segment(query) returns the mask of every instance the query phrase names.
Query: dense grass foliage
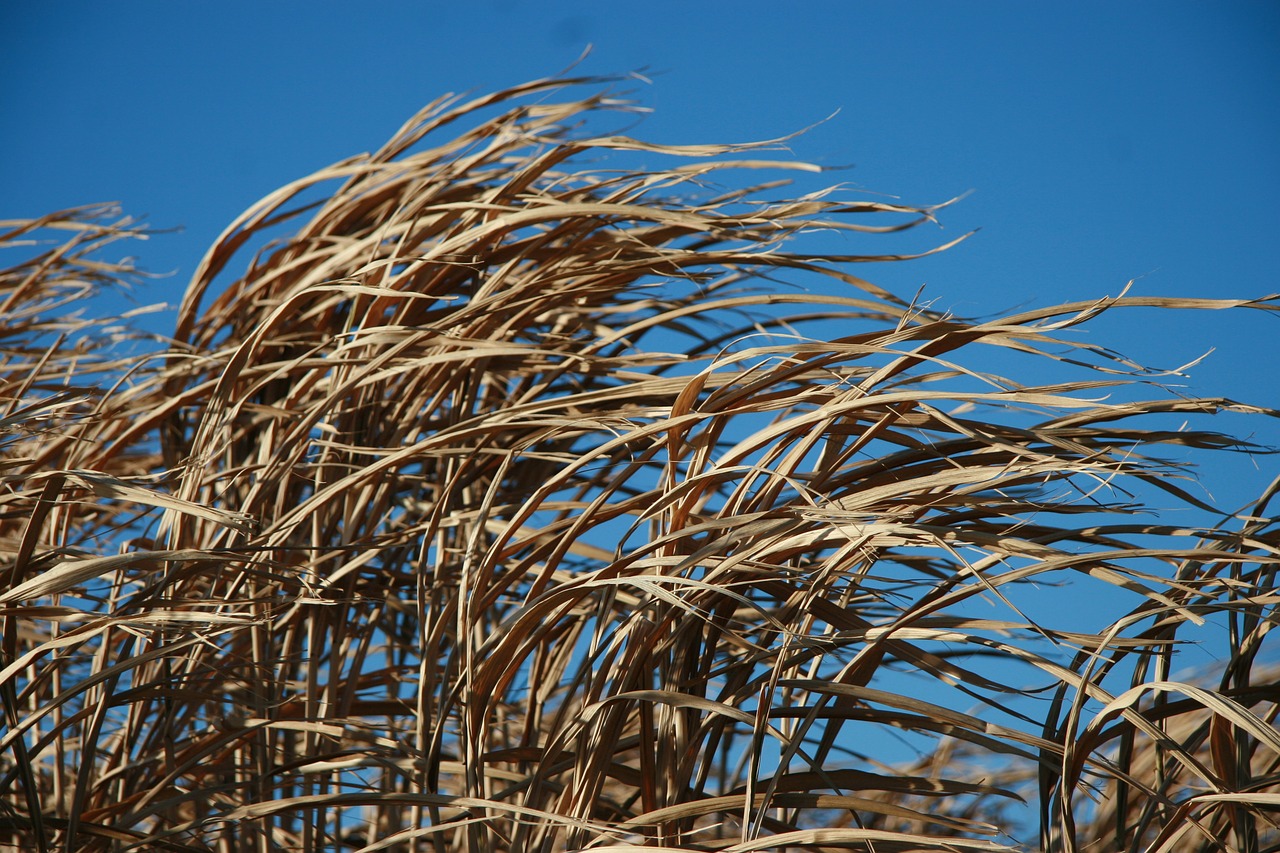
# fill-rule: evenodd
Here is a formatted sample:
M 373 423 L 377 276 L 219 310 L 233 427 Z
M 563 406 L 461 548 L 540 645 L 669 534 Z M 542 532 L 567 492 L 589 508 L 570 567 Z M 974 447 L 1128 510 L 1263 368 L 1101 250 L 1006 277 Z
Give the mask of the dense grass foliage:
M 283 187 L 241 216 L 209 250 L 186 291 L 170 339 L 142 341 L 121 321 L 77 312 L 91 290 L 134 277 L 115 241 L 146 235 L 102 208 L 2 224 L 0 339 L 1 508 L 0 841 L 26 851 L 543 851 L 588 850 L 1255 851 L 1280 849 L 1276 677 L 1263 638 L 1274 625 L 1279 538 L 1269 488 L 1246 510 L 1215 507 L 1185 465 L 1206 454 L 1270 452 L 1217 432 L 1225 416 L 1267 418 L 1277 413 L 1228 399 L 1193 399 L 1162 388 L 1159 375 L 1073 333 L 1103 311 L 1129 311 L 1153 323 L 1170 309 L 1276 311 L 1276 299 L 1197 300 L 1120 296 L 984 319 L 964 319 L 885 291 L 859 276 L 866 263 L 908 259 L 873 249 L 939 213 L 841 189 L 788 197 L 778 175 L 815 168 L 776 159 L 777 145 L 659 146 L 596 131 L 628 104 L 603 94 L 564 97 L 586 81 L 541 81 L 482 99 L 433 103 L 382 148 Z M 1224 663 L 1193 678 L 1181 650 L 1189 638 Z

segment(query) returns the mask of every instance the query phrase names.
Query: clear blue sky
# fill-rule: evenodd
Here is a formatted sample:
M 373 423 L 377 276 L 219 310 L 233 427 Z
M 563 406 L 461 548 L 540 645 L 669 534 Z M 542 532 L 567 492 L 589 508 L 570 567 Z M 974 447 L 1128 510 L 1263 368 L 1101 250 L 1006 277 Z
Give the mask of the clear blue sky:
M 657 111 L 633 134 L 664 142 L 741 141 L 782 135 L 840 113 L 791 144 L 797 158 L 855 167 L 832 177 L 918 204 L 974 193 L 945 213 L 940 241 L 981 226 L 977 236 L 942 257 L 863 273 L 904 293 L 924 284 L 937 305 L 970 314 L 1116 293 L 1131 278 L 1143 294 L 1247 296 L 1276 292 L 1280 217 L 1280 2 L 869 3 L 855 2 L 331 2 L 9 2 L 0 15 L 0 217 L 29 216 L 65 206 L 112 200 L 159 228 L 184 227 L 139 247 L 145 268 L 177 273 L 140 297 L 175 302 L 203 249 L 234 216 L 269 190 L 340 158 L 376 147 L 420 106 L 446 91 L 485 91 L 559 72 L 593 44 L 580 72 L 648 71 L 654 84 L 638 86 L 640 99 Z M 1274 378 L 1276 318 L 1249 313 L 1122 316 L 1102 324 L 1093 336 L 1143 359 L 1174 367 L 1216 345 L 1218 352 L 1192 375 L 1192 387 L 1280 405 L 1280 384 Z
M 421 106 L 447 91 L 487 91 L 557 73 L 593 45 L 579 72 L 607 74 L 646 69 L 654 84 L 638 86 L 640 100 L 657 111 L 632 133 L 659 142 L 722 142 L 778 137 L 837 114 L 791 144 L 796 158 L 855 167 L 830 178 L 923 205 L 973 192 L 945 213 L 939 242 L 980 227 L 977 236 L 941 257 L 859 273 L 908 295 L 923 283 L 937 306 L 973 314 L 1115 294 L 1132 278 L 1141 294 L 1257 297 L 1280 289 L 1280 2 L 825 2 L 525 2 L 485 0 L 466 2 L 26 2 L 4 0 L 0 8 L 0 219 L 112 200 L 158 228 L 184 228 L 139 247 L 145 268 L 176 273 L 141 295 L 142 301 L 176 301 L 206 246 L 243 209 L 276 187 L 349 155 L 376 148 Z M 1218 348 L 1190 379 L 1191 389 L 1280 407 L 1275 352 L 1280 320 L 1256 312 L 1121 315 L 1099 324 L 1090 338 L 1169 368 Z M 1221 502 L 1238 507 L 1278 470 L 1273 458 L 1229 461 L 1209 477 Z M 1280 425 L 1272 423 L 1258 437 L 1280 444 Z

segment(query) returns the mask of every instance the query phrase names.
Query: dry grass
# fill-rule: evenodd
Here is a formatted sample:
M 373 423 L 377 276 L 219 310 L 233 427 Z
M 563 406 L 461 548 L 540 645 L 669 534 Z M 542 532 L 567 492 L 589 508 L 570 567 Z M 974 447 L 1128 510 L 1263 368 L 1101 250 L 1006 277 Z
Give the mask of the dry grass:
M 130 274 L 101 260 L 105 243 L 136 234 L 103 211 L 83 210 L 5 226 L 5 249 L 28 259 L 3 271 L 3 625 L 0 835 L 13 849 L 239 851 L 877 850 L 1280 850 L 1277 691 L 1262 640 L 1274 623 L 1278 539 L 1267 492 L 1247 513 L 1213 513 L 1180 466 L 1185 455 L 1266 449 L 1179 422 L 1227 411 L 1266 417 L 1276 413 L 1224 399 L 1191 399 L 1161 389 L 1154 375 L 1071 333 L 1104 310 L 1276 309 L 1276 300 L 1106 299 L 972 321 L 901 300 L 854 275 L 855 264 L 903 256 L 809 252 L 804 231 L 842 231 L 849 246 L 932 221 L 936 212 L 830 192 L 772 201 L 784 164 L 750 146 L 653 147 L 622 136 L 591 137 L 597 113 L 627 106 L 604 95 L 556 101 L 575 81 L 542 81 L 475 101 L 433 103 L 377 153 L 353 158 L 285 187 L 242 215 L 206 254 L 161 353 L 122 355 L 114 323 L 64 319 L 85 288 Z M 1177 683 L 1179 641 L 1206 624 L 1226 665 L 1215 684 Z M 1194 508 L 1202 528 L 1136 512 L 1139 501 Z M 977 370 L 994 353 L 1012 353 L 1021 382 Z M 1039 813 L 1041 839 L 1016 816 L 1020 795 Z M 714 189 L 734 185 L 746 168 L 767 173 L 753 190 Z M 918 757 L 892 757 L 900 735 Z M 1085 599 L 1118 612 L 1075 612 Z M 67 239 L 29 245 L 55 228 Z

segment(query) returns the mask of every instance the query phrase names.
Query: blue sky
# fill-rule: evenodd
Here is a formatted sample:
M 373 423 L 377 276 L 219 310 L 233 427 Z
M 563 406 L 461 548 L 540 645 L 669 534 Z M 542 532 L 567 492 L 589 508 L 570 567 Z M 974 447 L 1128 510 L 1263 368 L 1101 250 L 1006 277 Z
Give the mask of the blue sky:
M 1268 2 L 797 2 L 378 2 L 3 2 L 0 15 L 0 218 L 27 217 L 70 206 L 109 200 L 167 232 L 138 247 L 144 268 L 173 274 L 139 295 L 140 302 L 176 301 L 205 248 L 239 212 L 273 189 L 346 156 L 376 148 L 421 106 L 446 92 L 484 92 L 560 72 L 592 46 L 578 73 L 646 72 L 653 84 L 635 83 L 637 97 L 655 112 L 631 133 L 656 142 L 723 142 L 777 137 L 822 122 L 790 144 L 796 158 L 850 169 L 823 177 L 923 205 L 971 193 L 943 214 L 938 243 L 980 227 L 980 232 L 952 251 L 920 261 L 857 272 L 905 295 L 923 285 L 936 306 L 974 314 L 1117 294 L 1131 278 L 1140 294 L 1248 297 L 1276 292 L 1280 212 L 1280 3 Z M 1257 311 L 1104 317 L 1089 337 L 1146 361 L 1171 368 L 1217 349 L 1186 381 L 1191 389 L 1280 407 L 1274 350 L 1280 319 Z M 1222 503 L 1237 507 L 1277 472 L 1275 458 L 1225 462 L 1210 479 Z M 920 237 L 888 237 L 865 248 L 879 252 L 921 247 Z M 1280 425 L 1271 423 L 1257 437 L 1280 445 Z
M 143 267 L 173 274 L 140 295 L 141 301 L 176 301 L 203 250 L 231 219 L 266 192 L 342 157 L 376 147 L 421 105 L 447 91 L 486 91 L 562 71 L 592 44 L 580 73 L 646 72 L 653 84 L 636 84 L 637 96 L 656 112 L 632 133 L 659 142 L 741 141 L 779 136 L 822 121 L 790 145 L 797 158 L 852 168 L 824 178 L 923 204 L 972 193 L 945 213 L 938 242 L 981 227 L 976 237 L 940 257 L 859 272 L 902 293 L 923 285 L 936 305 L 971 314 L 1117 293 L 1130 278 L 1147 295 L 1255 296 L 1276 291 L 1280 183 L 1280 5 L 1268 2 L 877 3 L 501 2 L 256 2 L 4 3 L 0 18 L 0 217 L 31 216 L 61 207 L 111 200 L 158 228 L 182 227 L 139 248 Z M 1280 405 L 1272 364 L 1277 319 L 1254 312 L 1182 313 L 1158 317 L 1131 313 L 1104 320 L 1090 336 L 1144 360 L 1175 367 L 1216 346 L 1217 352 L 1191 376 L 1190 387 Z M 905 249 L 900 238 L 886 238 L 869 251 Z

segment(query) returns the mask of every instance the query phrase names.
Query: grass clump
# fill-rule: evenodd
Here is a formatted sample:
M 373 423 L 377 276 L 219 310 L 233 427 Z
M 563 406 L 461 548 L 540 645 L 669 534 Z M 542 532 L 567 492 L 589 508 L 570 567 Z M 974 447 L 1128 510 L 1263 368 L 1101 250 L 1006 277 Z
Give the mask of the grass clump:
M 1275 299 L 1172 299 L 1123 295 L 979 320 L 954 316 L 885 292 L 853 271 L 909 255 L 807 249 L 820 230 L 854 247 L 934 221 L 939 209 L 873 201 L 838 189 L 779 199 L 777 173 L 814 167 L 773 159 L 777 144 L 662 146 L 595 131 L 600 113 L 629 106 L 605 93 L 555 100 L 588 81 L 553 80 L 427 107 L 383 147 L 283 187 L 238 218 L 205 254 L 163 344 L 122 357 L 115 323 L 66 318 L 69 301 L 132 270 L 96 260 L 107 241 L 143 235 L 97 208 L 5 225 L 5 247 L 30 257 L 3 271 L 3 627 L 0 834 L 12 849 L 240 851 L 885 850 L 1279 850 L 1275 677 L 1262 641 L 1274 622 L 1277 530 L 1270 511 L 1275 485 L 1245 512 L 1220 512 L 1188 485 L 1184 454 L 1270 451 L 1206 428 L 1213 413 L 1276 414 L 1235 400 L 1189 398 L 1162 389 L 1156 375 L 1070 332 L 1106 310 L 1276 310 Z M 1180 682 L 1179 641 L 1208 629 L 1225 664 L 1211 682 Z M 992 350 L 1018 356 L 1016 379 L 978 369 Z M 1192 508 L 1202 524 L 1170 524 L 1146 505 Z M 28 237 L 51 228 L 69 239 L 32 250 Z M 744 169 L 766 174 L 757 186 L 731 182 Z

